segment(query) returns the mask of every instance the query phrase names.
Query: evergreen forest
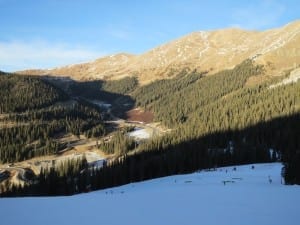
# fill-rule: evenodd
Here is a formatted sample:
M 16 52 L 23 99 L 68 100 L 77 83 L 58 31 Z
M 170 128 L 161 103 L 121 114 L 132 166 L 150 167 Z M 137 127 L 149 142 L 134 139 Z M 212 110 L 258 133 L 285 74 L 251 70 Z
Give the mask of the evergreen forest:
M 143 86 L 139 85 L 135 77 L 114 81 L 95 81 L 79 83 L 74 82 L 70 87 L 71 92 L 65 91 L 52 83 L 36 77 L 20 77 L 16 75 L 0 75 L 1 82 L 0 96 L 5 96 L 5 101 L 1 101 L 1 113 L 7 115 L 0 118 L 2 123 L 9 122 L 13 125 L 0 128 L 0 159 L 2 163 L 19 161 L 39 155 L 55 154 L 65 147 L 55 142 L 55 135 L 59 132 L 70 132 L 76 135 L 84 134 L 90 137 L 103 137 L 108 131 L 104 123 L 105 113 L 90 102 L 89 98 L 113 102 L 113 110 L 118 111 L 121 117 L 128 108 L 122 106 L 129 101 L 130 108 L 137 107 L 153 112 L 154 120 L 172 131 L 137 144 L 125 135 L 126 131 L 116 131 L 110 142 L 100 142 L 98 148 L 104 152 L 115 155 L 115 158 L 99 169 L 90 168 L 84 159 L 68 162 L 62 166 L 41 171 L 32 184 L 8 188 L 2 185 L 2 196 L 51 195 L 68 195 L 115 186 L 170 175 L 188 173 L 199 170 L 231 165 L 279 161 L 283 163 L 283 176 L 286 184 L 300 184 L 300 81 L 271 88 L 272 84 L 280 82 L 279 78 L 266 80 L 257 85 L 248 85 L 247 82 L 250 77 L 264 76 L 265 71 L 263 66 L 257 65 L 251 60 L 246 60 L 232 69 L 219 72 L 213 75 L 195 72 L 183 73 L 172 79 L 159 80 Z M 19 99 L 18 95 L 10 91 L 18 87 L 22 90 L 22 100 L 15 102 L 11 99 Z M 43 93 L 48 93 L 47 97 L 43 99 Z

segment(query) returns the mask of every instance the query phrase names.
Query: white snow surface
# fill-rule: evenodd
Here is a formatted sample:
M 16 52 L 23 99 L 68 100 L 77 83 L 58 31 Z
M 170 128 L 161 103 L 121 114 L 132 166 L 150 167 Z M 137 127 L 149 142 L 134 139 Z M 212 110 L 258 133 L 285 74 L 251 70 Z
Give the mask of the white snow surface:
M 291 72 L 289 77 L 284 79 L 280 82 L 276 84 L 272 85 L 270 85 L 269 89 L 275 88 L 279 86 L 286 85 L 292 83 L 297 83 L 300 78 L 300 68 L 298 68 L 292 71 Z
M 235 172 L 232 167 L 220 168 L 215 171 L 203 171 L 191 174 L 166 177 L 138 183 L 134 183 L 114 188 L 68 197 L 4 198 L 0 199 L 0 224 L 9 225 L 29 224 L 34 225 L 67 225 L 90 224 L 113 225 L 181 225 L 186 224 L 191 225 L 195 224 L 212 225 L 298 225 L 300 217 L 298 206 L 300 201 L 300 186 L 295 185 L 291 186 L 282 185 L 280 174 L 282 165 L 278 163 L 271 164 L 255 164 L 255 169 L 251 169 L 251 165 L 237 166 Z M 273 180 L 270 184 L 269 177 Z M 227 181 L 225 185 L 222 181 Z
M 128 133 L 128 136 L 138 139 L 149 139 L 151 135 L 150 135 L 149 131 L 145 130 L 147 129 L 141 128 L 135 128 L 135 130 L 133 131 Z

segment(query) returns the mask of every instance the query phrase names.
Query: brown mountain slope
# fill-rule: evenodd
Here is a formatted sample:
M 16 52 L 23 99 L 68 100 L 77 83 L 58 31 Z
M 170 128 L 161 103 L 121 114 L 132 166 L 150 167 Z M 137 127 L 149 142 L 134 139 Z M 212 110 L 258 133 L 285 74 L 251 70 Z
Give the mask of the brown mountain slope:
M 251 58 L 259 63 L 267 65 L 267 74 L 274 75 L 281 75 L 285 70 L 296 67 L 300 64 L 300 21 L 296 21 L 281 28 L 269 30 L 261 32 L 257 31 L 247 31 L 233 28 L 213 31 L 205 31 L 195 32 L 188 35 L 155 48 L 141 55 L 117 54 L 98 59 L 92 62 L 67 66 L 48 70 L 30 70 L 18 72 L 22 74 L 55 75 L 62 76 L 69 76 L 78 80 L 103 79 L 118 79 L 127 76 L 137 76 L 140 82 L 144 84 L 156 79 L 160 79 L 174 76 L 184 70 L 191 71 L 208 71 L 212 73 L 225 69 L 231 68 L 247 58 Z

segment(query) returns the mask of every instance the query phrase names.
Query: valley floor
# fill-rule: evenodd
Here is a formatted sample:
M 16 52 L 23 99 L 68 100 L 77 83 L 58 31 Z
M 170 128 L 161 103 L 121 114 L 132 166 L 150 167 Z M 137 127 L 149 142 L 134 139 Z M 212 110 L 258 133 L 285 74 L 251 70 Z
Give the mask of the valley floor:
M 255 164 L 253 170 L 252 165 L 248 165 L 232 167 L 219 168 L 214 171 L 202 171 L 191 174 L 166 177 L 138 183 L 134 183 L 114 188 L 69 197 L 5 198 L 0 200 L 0 224 L 11 225 L 25 224 L 36 225 L 90 224 L 115 225 L 127 224 L 132 225 L 169 225 L 196 224 L 215 225 L 219 224 L 226 225 L 266 225 L 299 224 L 300 216 L 297 205 L 300 201 L 300 185 L 288 186 L 282 185 L 280 175 L 282 166 L 279 162 L 270 164 Z

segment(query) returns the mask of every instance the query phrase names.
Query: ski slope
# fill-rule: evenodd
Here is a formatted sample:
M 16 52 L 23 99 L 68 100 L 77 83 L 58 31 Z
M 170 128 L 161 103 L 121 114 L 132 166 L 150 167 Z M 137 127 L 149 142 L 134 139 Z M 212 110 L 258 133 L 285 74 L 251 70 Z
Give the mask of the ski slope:
M 220 168 L 215 171 L 203 171 L 185 175 L 179 175 L 161 178 L 143 182 L 130 184 L 114 188 L 68 197 L 16 198 L 6 198 L 0 199 L 0 225 L 18 225 L 22 224 L 37 225 L 69 225 L 85 224 L 90 225 L 94 224 L 105 225 L 185 225 L 201 224 L 208 225 L 298 225 L 300 218 L 299 208 L 300 198 L 300 186 L 286 186 L 281 184 L 281 163 L 255 164 L 253 170 L 251 165 L 237 166 L 235 172 L 232 167 Z

